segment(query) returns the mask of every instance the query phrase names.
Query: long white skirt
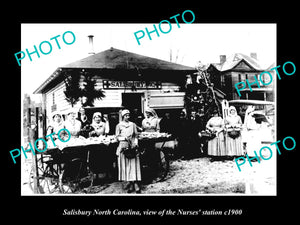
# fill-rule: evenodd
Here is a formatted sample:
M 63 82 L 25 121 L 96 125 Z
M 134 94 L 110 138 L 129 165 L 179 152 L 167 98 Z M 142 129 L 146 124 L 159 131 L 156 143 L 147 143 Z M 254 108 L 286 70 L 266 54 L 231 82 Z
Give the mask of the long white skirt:
M 242 138 L 241 136 L 235 138 L 231 138 L 227 133 L 226 136 L 226 144 L 225 144 L 228 157 L 229 156 L 238 156 L 243 155 L 243 151 Z
M 121 152 L 122 148 L 124 148 L 128 147 L 128 143 L 126 142 L 120 142 L 120 143 L 117 150 L 118 162 L 118 179 L 121 181 L 141 181 L 141 172 L 139 155 L 138 155 L 134 158 L 130 159 L 126 158 L 124 154 Z
M 225 143 L 224 133 L 222 132 L 220 132 L 217 137 L 208 141 L 208 155 L 215 156 L 226 156 L 226 152 Z

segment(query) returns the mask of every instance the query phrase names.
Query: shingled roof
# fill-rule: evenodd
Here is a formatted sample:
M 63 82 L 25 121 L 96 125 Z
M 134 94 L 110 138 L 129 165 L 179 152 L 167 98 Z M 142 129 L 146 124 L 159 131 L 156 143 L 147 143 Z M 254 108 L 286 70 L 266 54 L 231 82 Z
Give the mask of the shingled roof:
M 35 90 L 35 94 L 41 93 L 55 81 L 59 78 L 60 74 L 60 70 L 65 69 L 83 69 L 116 70 L 128 70 L 149 71 L 155 70 L 166 71 L 177 71 L 185 73 L 191 73 L 196 72 L 195 68 L 162 60 L 159 59 L 141 55 L 134 53 L 113 48 L 109 49 L 101 52 L 57 68 L 51 76 Z
M 134 69 L 138 68 L 140 70 L 147 70 L 151 69 L 155 70 L 159 69 L 160 70 L 175 70 L 188 71 L 195 70 L 195 68 L 174 63 L 146 56 L 141 55 L 134 53 L 113 48 L 104 51 L 87 57 L 61 67 L 62 68 L 82 68 L 105 69 Z
M 227 59 L 226 57 L 226 61 L 222 63 L 212 63 L 213 66 L 220 71 L 225 71 L 234 69 L 241 61 L 244 61 L 251 67 L 255 70 L 259 70 L 257 71 L 263 70 L 257 60 L 251 57 L 241 53 L 237 53 L 230 55 Z

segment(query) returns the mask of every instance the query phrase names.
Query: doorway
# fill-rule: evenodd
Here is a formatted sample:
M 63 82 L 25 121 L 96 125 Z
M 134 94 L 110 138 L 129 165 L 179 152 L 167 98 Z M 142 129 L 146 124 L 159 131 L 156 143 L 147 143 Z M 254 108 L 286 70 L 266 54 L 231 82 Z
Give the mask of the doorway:
M 132 113 L 133 109 L 138 109 L 139 112 L 143 112 L 143 103 L 142 105 L 143 99 L 143 93 L 122 93 L 122 106 L 127 109 L 131 111 Z

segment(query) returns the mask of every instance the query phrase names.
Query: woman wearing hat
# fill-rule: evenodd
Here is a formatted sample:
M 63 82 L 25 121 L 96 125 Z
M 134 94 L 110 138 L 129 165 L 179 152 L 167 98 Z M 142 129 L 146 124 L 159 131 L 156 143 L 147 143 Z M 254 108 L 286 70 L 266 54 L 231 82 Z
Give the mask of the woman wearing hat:
M 130 115 L 130 111 L 126 109 L 121 112 L 122 120 L 116 127 L 116 135 L 119 141 L 119 145 L 117 149 L 116 154 L 118 158 L 118 179 L 121 181 L 125 181 L 129 182 L 128 191 L 126 192 L 130 193 L 134 191 L 139 194 L 141 191 L 139 183 L 141 180 L 141 176 L 140 161 L 138 153 L 133 157 L 129 158 L 125 156 L 124 151 L 126 149 L 131 145 L 131 147 L 135 147 L 132 145 L 137 145 L 137 138 L 136 140 L 137 128 L 135 123 L 129 121 Z
M 236 109 L 234 106 L 230 106 L 229 109 L 229 113 L 225 120 L 226 130 L 227 130 L 226 137 L 226 145 L 227 155 L 230 156 L 238 156 L 243 155 L 242 139 L 240 129 L 241 131 L 242 122 L 241 118 L 237 113 Z
M 224 122 L 222 118 L 222 117 L 219 116 L 218 111 L 219 110 L 214 110 L 213 113 L 213 117 L 211 117 L 207 123 L 206 128 L 210 131 L 215 135 L 215 137 L 209 140 L 208 143 L 208 155 L 216 157 L 220 156 L 224 156 L 226 155 L 225 142 L 223 130 L 224 130 Z
M 148 132 L 158 132 L 160 131 L 159 120 L 157 115 L 154 109 L 149 108 L 145 110 L 145 118 L 142 122 L 142 127 L 143 131 Z
M 156 149 L 160 149 L 162 145 L 163 144 L 158 142 L 156 143 L 150 143 L 146 145 L 148 146 L 144 146 L 143 152 L 143 157 L 146 158 L 149 164 L 153 171 L 158 171 L 159 165 L 161 159 L 159 158 L 161 157 L 160 153 L 161 152 Z M 144 132 L 160 132 L 160 122 L 156 113 L 154 109 L 148 108 L 145 111 L 145 118 L 142 122 L 142 128 Z
M 91 126 L 93 130 L 90 132 L 90 136 L 99 136 L 104 135 L 109 133 L 109 125 L 108 121 L 103 122 L 102 114 L 99 112 L 95 112 L 93 115 L 92 119 L 92 123 Z
M 71 133 L 71 137 L 78 137 L 81 129 L 81 123 L 80 121 L 76 119 L 76 113 L 75 109 L 71 109 L 67 114 L 67 120 L 65 122 L 65 128 Z
M 53 133 L 55 133 L 52 137 L 55 139 L 53 140 L 57 139 L 57 135 L 58 131 L 59 131 L 64 128 L 65 128 L 65 126 L 64 121 L 62 116 L 59 112 L 55 111 L 57 112 L 52 113 L 52 121 L 48 128 L 47 129 L 47 135 L 49 135 Z

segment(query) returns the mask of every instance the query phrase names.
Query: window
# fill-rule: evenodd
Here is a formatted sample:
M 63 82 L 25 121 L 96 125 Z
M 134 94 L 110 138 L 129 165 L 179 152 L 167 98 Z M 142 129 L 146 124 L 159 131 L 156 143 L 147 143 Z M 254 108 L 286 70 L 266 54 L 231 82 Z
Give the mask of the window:
M 248 79 L 248 74 L 238 74 L 238 81 L 241 82 L 246 82 L 246 79 Z
M 220 82 L 221 80 L 221 85 L 222 87 L 225 86 L 225 75 L 223 74 L 222 73 L 221 78 Z
M 53 103 L 51 104 L 55 105 L 55 93 L 53 91 L 52 95 L 52 99 Z
M 53 112 L 57 110 L 57 107 L 55 103 L 55 94 L 53 91 L 52 96 L 52 102 L 51 111 Z

